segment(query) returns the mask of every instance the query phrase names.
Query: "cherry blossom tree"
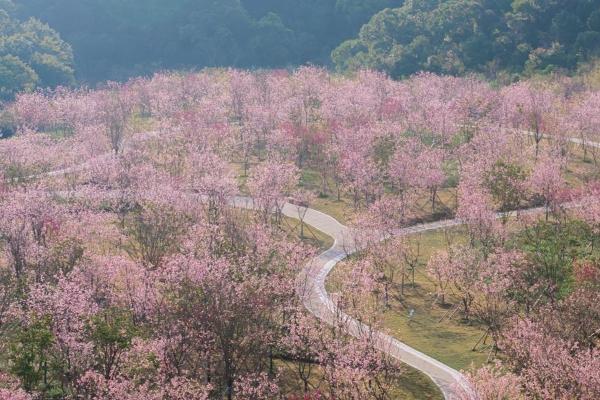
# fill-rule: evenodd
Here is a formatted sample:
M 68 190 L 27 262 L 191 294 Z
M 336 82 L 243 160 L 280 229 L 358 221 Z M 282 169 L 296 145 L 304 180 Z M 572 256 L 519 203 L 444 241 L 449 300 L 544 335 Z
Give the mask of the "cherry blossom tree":
M 460 386 L 457 387 L 458 395 L 460 400 L 496 400 L 513 399 L 517 400 L 526 398 L 522 388 L 522 378 L 515 374 L 505 371 L 501 364 L 497 363 L 488 367 L 487 365 L 475 370 L 467 372 L 466 377 L 469 387 L 467 388 Z
M 434 213 L 437 197 L 437 193 L 439 189 L 446 180 L 446 177 L 442 167 L 445 155 L 444 151 L 440 149 L 430 148 L 426 147 L 414 140 L 410 140 L 404 146 L 397 149 L 395 156 L 390 165 L 390 176 L 400 189 L 415 188 L 428 190 L 432 209 Z
M 539 87 L 531 82 L 525 82 L 510 86 L 503 91 L 505 110 L 505 117 L 508 124 L 513 128 L 525 131 L 533 137 L 535 144 L 535 155 L 538 155 L 541 142 L 546 135 L 551 135 L 554 133 L 558 118 L 556 106 L 561 99 L 548 87 L 543 86 Z
M 592 154 L 593 161 L 597 165 L 598 147 L 589 144 L 592 142 L 598 142 L 598 128 L 600 125 L 600 119 L 595 111 L 600 105 L 600 97 L 596 91 L 591 93 L 586 91 L 572 100 L 568 112 L 563 115 L 561 129 L 574 137 L 579 137 L 581 145 L 584 151 L 583 158 L 587 159 L 588 152 Z
M 541 159 L 536 164 L 528 182 L 534 194 L 540 196 L 546 211 L 546 220 L 552 207 L 557 205 L 556 203 L 557 197 L 564 182 L 562 171 L 564 161 L 559 157 L 549 155 Z
M 436 287 L 436 298 L 442 305 L 446 304 L 446 297 L 451 281 L 451 272 L 449 267 L 452 263 L 448 252 L 443 251 L 433 255 L 429 260 L 427 266 L 427 272 L 434 280 Z
M 361 199 L 364 199 L 366 204 L 379 196 L 380 187 L 378 184 L 379 176 L 377 168 L 374 162 L 362 151 L 358 151 L 346 149 L 339 162 L 340 177 L 343 184 L 351 195 L 353 200 L 354 207 L 357 208 L 361 205 Z
M 103 94 L 101 101 L 101 109 L 100 118 L 110 142 L 111 149 L 115 154 L 119 154 L 123 149 L 124 142 L 127 132 L 129 122 L 132 112 L 132 104 L 124 95 L 117 90 L 111 88 Z
M 473 316 L 479 319 L 485 325 L 487 329 L 482 339 L 485 345 L 486 338 L 491 336 L 492 342 L 492 346 L 489 355 L 498 353 L 498 344 L 503 330 L 514 309 L 513 301 L 507 296 L 507 292 L 512 283 L 512 277 L 514 274 L 515 264 L 519 264 L 523 256 L 519 253 L 514 251 L 507 251 L 502 249 L 497 251 L 489 256 L 483 263 L 479 278 L 475 284 L 478 295 L 472 306 L 472 312 Z
M 576 344 L 568 342 L 552 336 L 540 325 L 530 320 L 518 321 L 515 325 L 507 334 L 504 342 L 505 350 L 510 357 L 514 367 L 523 378 L 523 385 L 531 396 L 562 399 L 573 398 L 591 399 L 597 397 L 600 389 L 598 371 L 598 349 L 578 349 Z
M 456 216 L 467 225 L 471 246 L 481 245 L 487 249 L 491 249 L 497 241 L 498 237 L 503 235 L 503 230 L 499 227 L 492 203 L 492 197 L 476 176 L 464 174 L 467 170 L 462 174 L 464 178 L 459 185 L 458 192 L 458 205 Z
M 299 189 L 294 193 L 293 198 L 291 198 L 289 202 L 295 206 L 298 213 L 297 214 L 300 221 L 300 237 L 304 239 L 304 235 L 305 221 L 306 215 L 311 204 L 314 199 L 313 193 L 307 190 Z
M 451 262 L 449 266 L 452 285 L 456 289 L 461 300 L 464 318 L 469 321 L 471 312 L 471 308 L 476 298 L 477 293 L 476 288 L 479 279 L 480 279 L 482 256 L 479 251 L 471 247 L 463 246 L 456 246 L 450 249 L 451 257 Z
M 298 181 L 298 171 L 296 167 L 287 163 L 282 163 L 275 161 L 269 161 L 257 167 L 253 172 L 248 181 L 248 187 L 253 197 L 256 207 L 261 213 L 264 221 L 268 221 L 271 214 L 275 212 L 276 218 L 276 222 L 279 222 L 281 215 L 281 210 L 287 197 L 291 195 Z

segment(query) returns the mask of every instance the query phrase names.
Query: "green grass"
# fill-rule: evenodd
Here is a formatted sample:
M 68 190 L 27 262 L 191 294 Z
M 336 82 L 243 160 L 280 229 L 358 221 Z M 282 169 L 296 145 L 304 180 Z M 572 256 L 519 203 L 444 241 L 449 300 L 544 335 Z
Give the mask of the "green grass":
M 301 235 L 301 226 L 300 221 L 294 218 L 286 217 L 284 216 L 282 220 L 282 228 L 286 231 L 301 239 L 302 241 L 319 249 L 320 250 L 324 251 L 333 246 L 334 239 L 326 234 L 304 223 L 303 235 Z
M 432 305 L 430 296 L 422 295 L 423 291 L 417 289 L 415 295 L 411 295 L 401 304 L 392 302 L 391 308 L 384 316 L 384 325 L 394 337 L 416 349 L 458 370 L 467 370 L 472 364 L 479 365 L 484 364 L 487 358 L 487 353 L 481 350 L 475 351 L 471 350 L 484 333 L 480 328 L 459 322 L 456 316 L 440 321 L 447 313 L 452 312 L 452 308 L 447 309 Z M 410 322 L 408 316 L 408 312 L 411 308 L 416 311 Z
M 331 180 L 328 181 L 326 190 L 324 191 L 322 185 L 321 177 L 318 172 L 311 169 L 306 168 L 301 171 L 300 187 L 313 192 L 316 196 L 311 205 L 312 208 L 330 215 L 343 224 L 349 223 L 352 219 L 355 211 L 351 200 L 341 193 L 339 201 L 335 192 L 335 183 Z
M 351 222 L 353 218 L 354 214 L 351 203 L 350 205 L 347 200 L 343 198 L 338 201 L 337 198 L 325 197 L 321 197 L 316 199 L 315 199 L 311 205 L 311 208 L 322 212 L 331 216 L 341 223 L 343 224 L 347 224 Z
M 414 249 L 419 249 L 419 264 L 415 272 L 415 283 L 413 287 L 410 277 L 406 283 L 402 297 L 398 278 L 391 291 L 389 308 L 384 312 L 383 320 L 384 326 L 390 334 L 412 347 L 458 370 L 470 368 L 471 364 L 481 365 L 487 360 L 486 349 L 475 351 L 471 350 L 483 334 L 483 330 L 477 324 L 465 323 L 458 312 L 453 312 L 453 307 L 440 306 L 435 300 L 435 286 L 425 272 L 425 265 L 435 251 L 446 248 L 447 242 L 462 243 L 467 239 L 464 227 L 445 230 L 431 231 L 408 238 L 408 244 Z M 335 292 L 341 277 L 347 272 L 348 264 L 342 263 L 335 269 L 327 283 L 328 291 Z M 456 303 L 457 299 L 447 295 L 446 299 L 447 303 Z M 415 312 L 411 319 L 408 315 L 412 308 Z
M 441 392 L 431 379 L 419 371 L 405 365 L 405 369 L 396 385 L 392 398 L 396 399 L 417 400 L 436 400 L 445 398 Z
M 594 164 L 589 150 L 587 156 L 584 160 L 584 153 L 583 148 L 579 145 L 571 145 L 570 149 L 572 156 L 567 166 L 567 170 L 565 175 L 565 179 L 568 185 L 572 187 L 578 187 L 591 180 L 596 180 L 600 178 L 600 165 Z M 596 149 L 595 151 L 600 153 L 600 150 Z

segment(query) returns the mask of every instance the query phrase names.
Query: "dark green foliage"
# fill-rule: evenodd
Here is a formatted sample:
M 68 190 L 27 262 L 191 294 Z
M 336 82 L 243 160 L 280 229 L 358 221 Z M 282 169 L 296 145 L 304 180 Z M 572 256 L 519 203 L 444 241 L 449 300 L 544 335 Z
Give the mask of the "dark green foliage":
M 107 379 L 111 378 L 115 366 L 119 361 L 124 352 L 129 349 L 137 331 L 133 321 L 133 315 L 128 311 L 113 307 L 103 311 L 93 317 L 88 325 L 89 335 L 91 340 L 94 345 L 94 349 L 96 368 Z
M 0 0 L 0 100 L 10 100 L 16 92 L 32 90 L 37 87 L 53 87 L 59 85 L 69 85 L 74 83 L 73 58 L 70 46 L 63 42 L 57 33 L 47 25 L 35 19 L 29 19 L 23 23 L 17 20 L 12 16 L 15 6 L 8 0 Z
M 4 69 L 0 69 L 0 85 L 4 92 L 69 83 L 74 78 L 69 48 L 47 26 L 34 19 L 22 24 L 7 16 L 16 11 L 23 19 L 34 17 L 48 23 L 75 48 L 77 75 L 83 81 L 120 80 L 165 69 L 196 69 L 205 67 L 286 68 L 308 63 L 328 65 L 332 62 L 342 71 L 368 67 L 386 71 L 394 77 L 402 77 L 424 70 L 440 73 L 459 74 L 482 72 L 493 78 L 500 73 L 517 74 L 575 68 L 578 63 L 600 55 L 600 0 L 220 0 L 16 0 L 16 7 L 8 0 L 0 0 L 0 30 L 4 36 L 17 27 L 38 44 L 32 47 L 23 46 L 23 33 L 13 43 L 27 54 L 3 53 L 4 42 L 0 39 L 0 56 L 10 54 L 20 59 L 22 64 L 13 59 L 3 59 Z M 37 49 L 41 43 L 52 48 Z
M 50 24 L 73 46 L 77 60 L 77 71 L 80 78 L 93 82 L 108 79 L 121 79 L 162 69 L 196 68 L 222 66 L 253 68 L 273 68 L 293 66 L 306 63 L 329 64 L 331 50 L 344 40 L 353 36 L 372 15 L 386 7 L 399 7 L 403 0 L 141 0 L 18 0 L 19 12 L 23 17 L 33 16 Z
M 38 83 L 39 78 L 33 69 L 20 59 L 18 57 L 11 55 L 5 55 L 0 57 L 0 99 L 4 100 L 8 100 L 16 93 L 20 91 L 33 90 Z
M 513 242 L 513 246 L 525 252 L 532 267 L 529 272 L 532 282 L 545 283 L 544 295 L 550 299 L 562 298 L 571 291 L 573 279 L 573 272 L 572 267 L 575 261 L 590 260 L 597 260 L 600 255 L 600 239 L 587 224 L 576 220 L 560 221 L 541 221 L 517 235 Z
M 29 391 L 35 390 L 46 393 L 52 389 L 51 384 L 52 364 L 50 351 L 54 341 L 54 337 L 49 326 L 51 322 L 49 318 L 42 318 L 23 328 L 17 333 L 15 341 L 11 346 L 9 359 L 11 363 L 11 372 L 20 379 L 24 388 Z
M 499 71 L 520 72 L 548 71 L 559 68 L 568 69 L 575 67 L 577 63 L 597 54 L 600 49 L 600 1 L 596 0 L 444 0 L 408 0 L 402 7 L 382 11 L 374 16 L 361 30 L 358 38 L 342 43 L 331 55 L 339 69 L 354 69 L 366 66 L 385 70 L 395 77 L 405 76 L 423 70 L 441 73 L 461 74 L 472 71 L 484 72 L 493 75 Z

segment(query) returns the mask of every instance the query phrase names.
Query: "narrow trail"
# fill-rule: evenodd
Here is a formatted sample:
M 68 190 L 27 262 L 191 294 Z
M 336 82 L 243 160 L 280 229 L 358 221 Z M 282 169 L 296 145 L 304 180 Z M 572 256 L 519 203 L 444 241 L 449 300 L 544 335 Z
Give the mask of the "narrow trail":
M 301 284 L 299 290 L 306 308 L 316 317 L 329 324 L 336 324 L 343 320 L 348 335 L 357 336 L 369 332 L 375 339 L 375 348 L 429 376 L 440 389 L 446 400 L 458 399 L 458 390 L 470 391 L 469 384 L 460 372 L 441 362 L 411 347 L 397 339 L 382 332 L 376 331 L 340 310 L 330 298 L 325 286 L 328 275 L 338 263 L 361 249 L 354 239 L 350 229 L 331 216 L 319 211 L 307 208 L 303 220 L 303 222 L 335 239 L 332 247 L 315 257 L 304 267 L 299 280 Z M 462 225 L 462 220 L 453 219 L 421 224 L 398 229 L 391 236 L 405 236 Z M 230 205 L 238 208 L 255 209 L 254 200 L 249 197 L 237 196 L 230 199 Z M 50 172 L 42 175 L 50 177 L 81 171 L 88 167 L 89 163 Z M 281 213 L 290 218 L 301 219 L 299 206 L 287 203 L 282 208 Z M 520 214 L 537 214 L 543 212 L 545 208 L 533 208 L 520 211 Z M 575 144 L 582 144 L 581 139 L 571 138 L 567 140 Z M 589 147 L 600 148 L 600 143 L 586 142 Z M 107 153 L 100 156 L 100 159 L 111 156 Z M 497 218 L 507 215 L 498 213 Z M 577 205 L 571 204 L 565 206 L 572 207 Z
M 413 348 L 397 339 L 382 332 L 371 330 L 371 328 L 341 311 L 331 299 L 326 289 L 326 281 L 329 274 L 339 262 L 362 249 L 354 240 L 350 229 L 329 215 L 310 208 L 306 211 L 304 222 L 335 239 L 333 246 L 311 260 L 305 267 L 300 278 L 302 287 L 300 288 L 305 307 L 316 317 L 329 324 L 336 324 L 342 321 L 349 335 L 358 336 L 368 331 L 375 339 L 375 347 L 381 351 L 429 376 L 440 389 L 446 399 L 451 400 L 458 398 L 458 392 L 471 392 L 470 387 L 464 376 L 460 372 L 445 364 Z M 463 221 L 459 219 L 450 219 L 415 225 L 398 229 L 390 236 L 408 236 L 463 225 Z M 298 207 L 287 202 L 281 210 L 284 215 L 291 218 L 300 219 Z M 232 201 L 232 205 L 242 208 L 253 208 L 252 198 L 239 197 Z M 546 208 L 538 207 L 519 211 L 518 215 L 535 215 L 544 213 Z M 517 211 L 507 213 L 498 213 L 495 217 L 500 218 L 517 214 Z M 562 206 L 568 208 L 578 207 L 579 203 L 567 203 Z M 389 237 L 382 236 L 380 240 L 385 240 Z
M 360 246 L 355 242 L 350 229 L 329 215 L 313 209 L 308 208 L 304 217 L 303 222 L 335 239 L 332 247 L 315 257 L 304 267 L 299 280 L 299 291 L 305 306 L 314 316 L 329 324 L 337 324 L 342 320 L 348 335 L 357 336 L 369 332 L 375 339 L 375 347 L 379 350 L 412 367 L 426 374 L 441 390 L 446 399 L 457 399 L 456 391 L 459 386 L 468 391 L 468 384 L 461 373 L 450 367 L 390 336 L 378 331 L 371 331 L 371 328 L 341 311 L 330 298 L 325 287 L 326 279 L 336 264 L 351 255 L 361 250 Z M 460 225 L 462 221 L 456 220 L 447 220 L 417 225 L 396 230 L 393 235 L 408 235 Z M 255 208 L 252 198 L 246 197 L 236 197 L 229 201 L 231 205 L 238 208 L 251 209 Z M 295 205 L 286 202 L 281 211 L 284 216 L 300 220 L 300 209 Z
M 371 328 L 341 311 L 331 299 L 325 287 L 327 278 L 333 269 L 340 261 L 361 250 L 351 234 L 350 229 L 331 216 L 319 211 L 308 208 L 304 217 L 304 222 L 335 239 L 333 246 L 316 257 L 304 267 L 301 278 L 304 305 L 316 317 L 329 324 L 334 324 L 343 320 L 348 334 L 356 336 L 371 330 Z M 375 346 L 381 351 L 429 376 L 440 389 L 447 400 L 458 399 L 458 390 L 470 392 L 470 387 L 463 374 L 447 365 L 413 348 L 393 337 L 378 331 L 370 331 L 375 339 Z M 463 221 L 456 219 L 421 224 L 398 229 L 391 236 L 407 236 L 462 225 Z M 298 207 L 287 202 L 281 210 L 284 215 L 291 218 L 300 219 Z M 238 207 L 253 208 L 251 198 L 238 197 L 231 202 Z M 531 215 L 543 213 L 546 209 L 539 207 L 519 211 L 519 215 Z M 600 143 L 590 141 L 584 144 L 589 147 L 600 148 Z M 568 138 L 569 142 L 580 145 L 584 142 L 578 138 Z M 498 213 L 496 218 L 502 218 L 513 213 Z M 577 207 L 577 204 L 570 203 L 563 205 L 567 208 Z
M 358 336 L 362 333 L 369 332 L 371 328 L 339 310 L 327 293 L 325 285 L 327 277 L 335 266 L 342 260 L 361 249 L 354 241 L 349 228 L 343 225 L 329 215 L 312 209 L 308 209 L 305 216 L 304 222 L 335 239 L 333 246 L 310 261 L 303 270 L 301 280 L 304 285 L 303 301 L 306 308 L 314 315 L 326 323 L 334 324 L 342 320 L 348 333 L 354 336 Z M 383 352 L 429 376 L 436 385 L 440 388 L 446 399 L 457 399 L 456 390 L 460 385 L 468 391 L 468 384 L 461 373 L 448 366 L 386 334 L 378 331 L 370 331 L 375 340 L 375 347 Z M 457 220 L 450 220 L 418 225 L 398 230 L 394 235 L 407 235 L 459 225 L 461 222 Z M 298 212 L 297 207 L 287 203 L 282 210 L 284 215 L 293 218 L 298 218 Z

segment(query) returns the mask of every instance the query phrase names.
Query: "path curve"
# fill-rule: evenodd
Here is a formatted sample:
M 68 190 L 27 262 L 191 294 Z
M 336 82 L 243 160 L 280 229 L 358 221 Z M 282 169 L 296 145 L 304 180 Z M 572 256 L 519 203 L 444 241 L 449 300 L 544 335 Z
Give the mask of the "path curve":
M 413 348 L 393 337 L 375 330 L 344 313 L 336 306 L 327 293 L 325 285 L 328 275 L 338 263 L 361 249 L 355 241 L 350 229 L 328 214 L 309 208 L 304 209 L 290 203 L 285 203 L 281 210 L 282 214 L 290 218 L 301 219 L 307 224 L 335 239 L 333 246 L 312 259 L 303 269 L 300 277 L 302 298 L 305 306 L 314 316 L 329 324 L 335 324 L 342 320 L 349 335 L 356 336 L 369 332 L 375 339 L 375 347 L 381 351 L 429 376 L 440 389 L 446 400 L 457 400 L 459 391 L 468 393 L 472 391 L 469 384 L 463 374 L 447 365 Z M 463 221 L 456 219 L 420 224 L 398 229 L 392 233 L 392 236 L 410 235 L 462 225 Z M 229 202 L 231 206 L 247 209 L 257 209 L 251 197 L 235 196 Z M 50 177 L 79 171 L 85 169 L 88 163 L 51 172 L 42 175 Z M 536 214 L 544 211 L 544 208 L 534 208 L 520 211 L 521 214 Z M 568 138 L 571 143 L 582 144 L 581 138 Z M 600 143 L 586 142 L 587 146 L 600 148 Z M 99 157 L 108 157 L 110 154 L 104 154 Z M 499 213 L 498 218 L 507 215 Z M 299 216 L 302 210 L 304 217 Z M 380 238 L 386 240 L 388 236 Z
M 305 217 L 304 222 L 334 238 L 333 246 L 310 261 L 305 267 L 302 273 L 303 291 L 303 299 L 305 307 L 314 315 L 326 323 L 334 324 L 341 319 L 344 323 L 348 333 L 354 336 L 358 336 L 362 333 L 369 332 L 371 328 L 339 310 L 326 291 L 326 279 L 337 263 L 361 249 L 355 242 L 349 228 L 343 225 L 332 217 L 316 210 L 308 209 Z M 469 385 L 461 373 L 437 360 L 413 348 L 393 337 L 378 331 L 370 331 L 374 338 L 375 347 L 381 351 L 429 376 L 442 392 L 445 398 L 450 400 L 457 398 L 457 390 L 460 386 L 465 390 L 469 390 Z M 459 225 L 461 222 L 457 220 L 450 220 L 412 226 L 396 231 L 393 235 L 407 235 Z M 282 211 L 284 215 L 298 219 L 298 210 L 296 206 L 286 203 Z
M 342 320 L 349 335 L 358 336 L 370 331 L 375 339 L 375 347 L 381 351 L 429 376 L 440 389 L 446 400 L 453 400 L 459 398 L 458 393 L 471 393 L 472 389 L 463 374 L 447 365 L 415 349 L 395 338 L 382 332 L 374 330 L 340 310 L 328 295 L 325 284 L 328 276 L 338 262 L 363 249 L 354 241 L 351 230 L 331 216 L 319 211 L 308 208 L 304 218 L 305 223 L 334 238 L 334 244 L 330 248 L 311 260 L 302 271 L 300 282 L 302 299 L 306 308 L 316 317 L 329 324 L 335 324 Z M 400 228 L 392 232 L 391 236 L 406 236 L 464 225 L 461 219 L 449 219 Z M 496 213 L 497 218 L 520 215 L 537 215 L 545 212 L 545 207 L 536 207 L 516 212 Z M 283 215 L 300 220 L 300 209 L 296 206 L 286 202 L 282 209 Z M 232 201 L 232 205 L 241 208 L 253 208 L 252 198 L 238 197 Z M 572 202 L 561 205 L 565 208 L 578 207 L 581 203 Z M 380 237 L 382 241 L 387 239 L 390 235 Z
M 310 208 L 304 209 L 290 203 L 285 203 L 281 210 L 282 214 L 291 218 L 300 219 L 300 211 L 306 211 L 303 222 L 333 238 L 335 243 L 331 247 L 314 258 L 304 267 L 299 280 L 299 291 L 305 306 L 314 316 L 329 324 L 337 324 L 341 320 L 345 326 L 346 332 L 355 337 L 370 331 L 375 339 L 375 347 L 381 351 L 429 376 L 442 392 L 445 398 L 450 400 L 458 398 L 457 391 L 459 387 L 469 391 L 469 386 L 465 378 L 460 372 L 390 336 L 381 332 L 373 330 L 368 326 L 341 311 L 330 298 L 325 287 L 326 279 L 338 262 L 361 250 L 353 238 L 351 230 L 331 216 L 322 212 Z M 393 235 L 408 235 L 460 225 L 462 222 L 458 220 L 447 220 L 412 226 L 396 230 Z M 252 198 L 239 196 L 231 199 L 230 205 L 238 208 L 249 209 L 255 208 Z
M 369 331 L 369 327 L 339 310 L 328 294 L 325 287 L 326 279 L 338 262 L 361 250 L 352 238 L 350 229 L 332 217 L 319 211 L 309 208 L 303 221 L 335 239 L 332 247 L 313 259 L 304 269 L 302 274 L 306 284 L 304 300 L 305 307 L 314 315 L 325 322 L 333 325 L 340 316 L 346 325 L 347 332 L 356 337 L 362 332 Z M 379 350 L 416 369 L 429 376 L 440 389 L 447 400 L 457 399 L 459 391 L 468 393 L 472 391 L 469 384 L 463 374 L 447 365 L 413 348 L 393 337 L 378 331 L 372 331 L 375 338 L 375 345 Z M 410 235 L 462 225 L 464 222 L 458 219 L 453 219 L 421 224 L 398 229 L 391 236 Z M 297 206 L 286 203 L 281 211 L 284 215 L 292 218 L 299 219 L 299 211 Z M 519 211 L 520 215 L 541 213 L 546 210 L 542 207 Z M 567 138 L 569 142 L 576 144 L 584 144 L 582 140 L 578 138 Z M 600 148 L 600 143 L 590 141 L 585 143 L 589 147 Z M 577 204 L 571 203 L 564 205 L 568 208 L 577 206 Z M 505 217 L 507 213 L 498 213 L 497 218 Z M 383 236 L 381 240 L 387 239 Z

